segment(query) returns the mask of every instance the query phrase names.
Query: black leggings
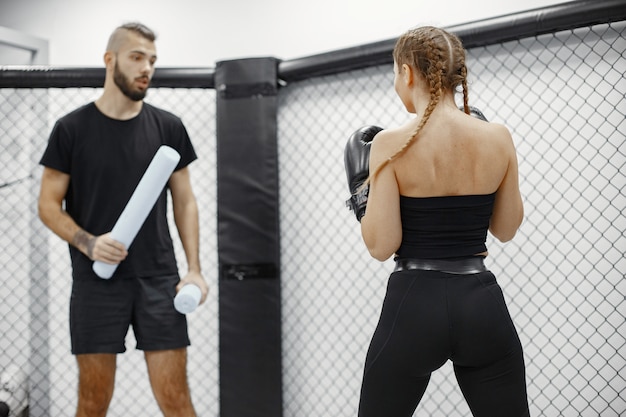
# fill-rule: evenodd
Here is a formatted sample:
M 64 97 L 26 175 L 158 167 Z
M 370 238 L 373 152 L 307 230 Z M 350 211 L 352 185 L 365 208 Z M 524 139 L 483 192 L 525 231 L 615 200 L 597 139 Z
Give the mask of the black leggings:
M 427 388 L 431 373 L 439 368 L 449 359 L 453 362 L 455 374 L 462 392 L 474 416 L 479 417 L 518 417 L 529 416 L 522 348 L 499 286 L 490 271 L 467 275 L 456 275 L 433 271 L 410 270 L 391 273 L 380 318 L 370 344 L 365 365 L 358 417 L 411 417 Z

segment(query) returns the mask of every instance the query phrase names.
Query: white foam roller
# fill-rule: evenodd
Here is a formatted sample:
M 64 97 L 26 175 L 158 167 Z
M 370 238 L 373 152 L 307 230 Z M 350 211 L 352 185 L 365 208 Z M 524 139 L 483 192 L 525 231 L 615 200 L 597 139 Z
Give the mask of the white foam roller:
M 174 305 L 177 311 L 183 314 L 187 314 L 193 312 L 198 306 L 200 301 L 201 295 L 201 290 L 197 285 L 193 284 L 187 284 L 183 286 L 174 299 Z
M 179 153 L 171 147 L 162 145 L 156 153 L 111 231 L 111 237 L 129 248 L 162 191 L 180 159 Z M 94 261 L 92 268 L 100 278 L 107 279 L 113 275 L 118 265 L 109 264 L 99 261 Z

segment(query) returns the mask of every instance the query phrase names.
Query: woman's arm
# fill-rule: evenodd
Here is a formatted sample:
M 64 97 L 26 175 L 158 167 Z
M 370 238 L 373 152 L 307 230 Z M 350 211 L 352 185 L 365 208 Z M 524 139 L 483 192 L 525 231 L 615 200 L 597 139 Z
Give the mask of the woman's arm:
M 377 176 L 371 179 L 369 195 L 365 215 L 361 221 L 361 230 L 363 239 L 372 257 L 383 262 L 394 254 L 400 246 L 402 234 L 399 199 L 399 190 L 392 164 L 388 164 L 379 172 Z M 387 148 L 385 141 L 386 133 L 383 131 L 377 135 L 373 142 L 370 154 L 370 173 L 375 172 L 376 168 L 391 154 Z
M 524 214 L 523 204 L 519 187 L 518 168 L 518 162 L 515 147 L 509 131 L 503 125 L 504 150 L 505 154 L 508 159 L 507 169 L 502 181 L 497 190 L 489 230 L 497 239 L 503 242 L 511 240 L 515 235 L 522 222 Z

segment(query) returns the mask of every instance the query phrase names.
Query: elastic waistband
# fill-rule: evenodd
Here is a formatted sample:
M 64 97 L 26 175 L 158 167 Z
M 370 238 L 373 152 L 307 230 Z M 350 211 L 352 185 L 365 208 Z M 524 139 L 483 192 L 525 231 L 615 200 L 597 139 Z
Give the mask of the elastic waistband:
M 474 274 L 487 271 L 483 257 L 467 257 L 469 258 L 449 259 L 426 259 L 404 258 L 396 258 L 396 263 L 394 271 L 416 270 L 437 271 L 446 273 L 463 275 L 468 274 Z

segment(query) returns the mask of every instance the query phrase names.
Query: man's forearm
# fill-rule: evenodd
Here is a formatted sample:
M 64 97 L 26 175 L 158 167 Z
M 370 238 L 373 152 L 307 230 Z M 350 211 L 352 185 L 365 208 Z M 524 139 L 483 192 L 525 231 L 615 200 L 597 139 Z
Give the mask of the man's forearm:
M 95 241 L 95 237 L 78 226 L 68 213 L 62 209 L 57 210 L 51 210 L 47 213 L 41 212 L 40 217 L 43 223 L 58 236 L 75 247 L 87 256 L 92 258 L 94 245 Z
M 78 228 L 79 229 L 75 232 L 71 242 L 70 243 L 77 248 L 87 256 L 91 259 L 93 259 L 93 252 L 95 244 L 96 238 L 82 229 Z
M 196 272 L 200 273 L 201 269 L 199 257 L 199 225 L 197 204 L 193 202 L 177 209 L 174 205 L 174 218 L 187 260 L 188 268 L 188 272 Z

